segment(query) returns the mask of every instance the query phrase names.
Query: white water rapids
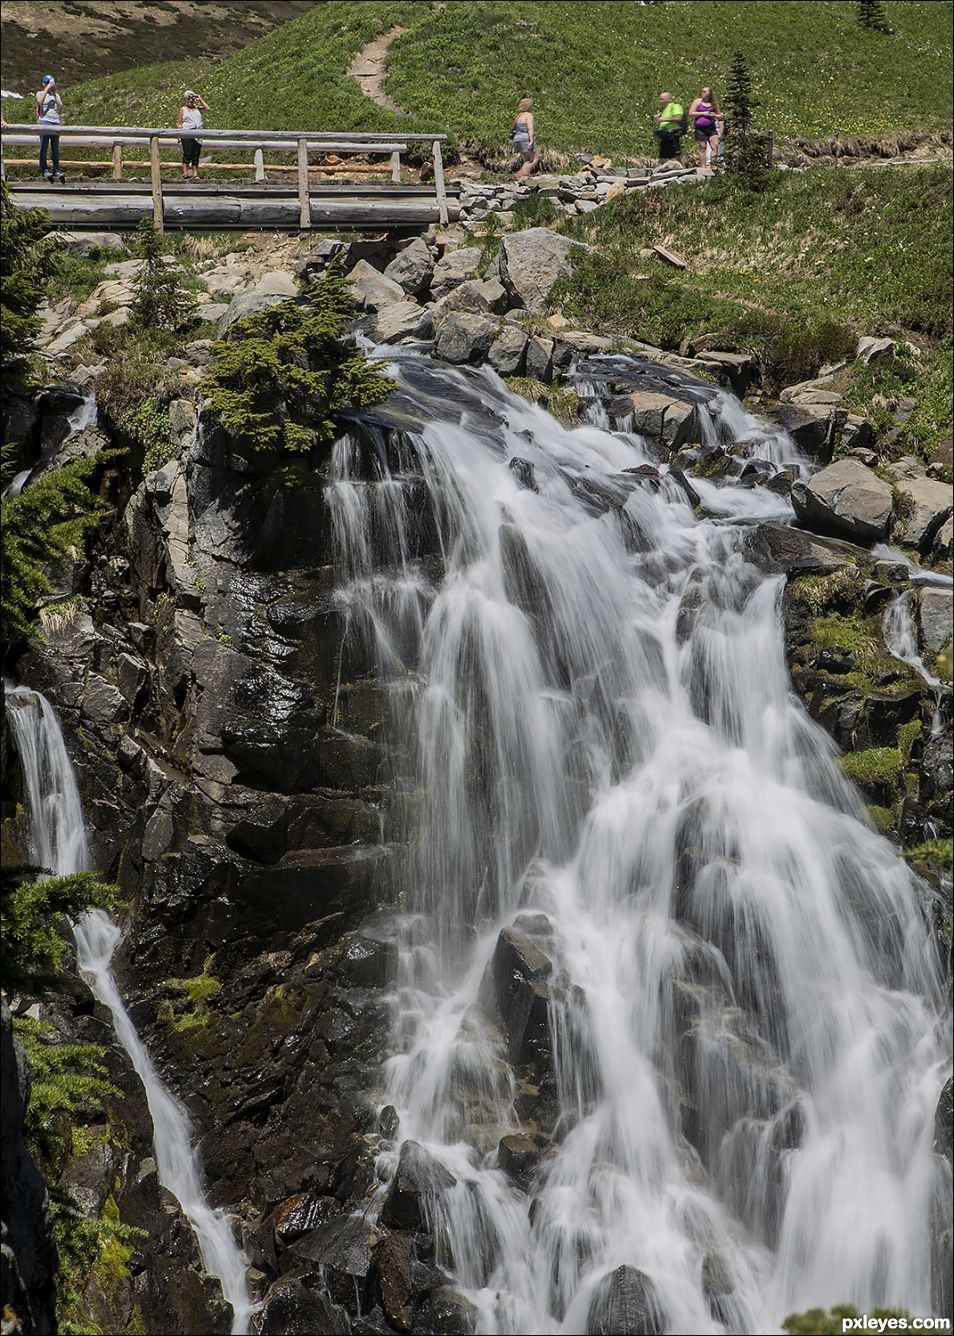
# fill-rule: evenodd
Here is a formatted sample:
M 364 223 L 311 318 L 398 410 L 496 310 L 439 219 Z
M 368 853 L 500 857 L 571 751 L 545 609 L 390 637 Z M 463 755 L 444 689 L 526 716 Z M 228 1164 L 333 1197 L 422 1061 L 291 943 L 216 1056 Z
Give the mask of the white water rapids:
M 400 1113 L 399 1139 L 420 1142 L 458 1181 L 431 1205 L 439 1257 L 477 1308 L 481 1333 L 776 1332 L 788 1312 L 843 1303 L 931 1312 L 931 1214 L 949 1182 L 933 1150 L 933 1118 L 949 1052 L 942 975 L 920 886 L 894 848 L 865 822 L 861 800 L 835 763 L 835 747 L 790 691 L 780 624 L 781 577 L 767 577 L 745 555 L 753 520 L 787 512 L 787 503 L 765 488 L 693 480 L 709 518 L 699 518 L 672 476 L 654 492 L 623 471 L 656 462 L 638 437 L 592 424 L 569 430 L 507 391 L 492 374 L 441 370 L 412 355 L 399 355 L 394 374 L 425 421 L 397 442 L 382 431 L 377 452 L 349 438 L 335 446 L 328 492 L 339 568 L 339 598 L 355 633 L 369 637 L 394 702 L 393 756 L 408 813 L 409 856 L 400 878 L 406 930 L 396 1002 L 397 1052 L 387 1067 L 385 1097 Z M 528 1090 L 488 1012 L 485 978 L 500 931 L 516 923 L 553 964 L 545 992 L 557 1129 L 525 1194 L 497 1167 L 497 1139 L 520 1130 Z M 714 440 L 743 441 L 750 457 L 802 467 L 790 443 L 720 396 L 707 429 Z M 636 1326 L 611 1325 L 632 1296 L 635 1277 L 645 1311 Z M 514 457 L 533 465 L 536 490 L 521 485 Z M 608 1279 L 625 1266 L 629 1300 Z M 393 1170 L 398 1141 L 381 1166 Z
M 117 1038 L 142 1082 L 153 1126 L 155 1158 L 159 1180 L 175 1196 L 194 1231 L 206 1270 L 220 1281 L 224 1297 L 233 1309 L 232 1333 L 241 1336 L 248 1331 L 251 1310 L 243 1258 L 235 1242 L 229 1217 L 208 1205 L 199 1176 L 187 1113 L 162 1083 L 120 997 L 111 969 L 112 955 L 123 934 L 104 912 L 95 909 L 73 924 L 79 967 L 93 995 L 109 1010 Z M 28 812 L 34 864 L 56 875 L 68 875 L 88 868 L 87 844 L 82 807 L 73 769 L 55 712 L 42 694 L 23 687 L 4 690 L 7 715 L 21 762 Z

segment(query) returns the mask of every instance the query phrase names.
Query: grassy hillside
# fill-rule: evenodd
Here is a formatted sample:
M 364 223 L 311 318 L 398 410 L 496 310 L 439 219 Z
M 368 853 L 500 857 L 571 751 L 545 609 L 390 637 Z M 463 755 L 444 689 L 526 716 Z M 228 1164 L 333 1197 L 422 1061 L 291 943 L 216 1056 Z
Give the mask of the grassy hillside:
M 0 50 L 0 80 L 4 89 L 24 95 L 36 90 L 43 72 L 55 72 L 65 90 L 77 82 L 121 70 L 130 70 L 158 56 L 187 60 L 206 59 L 220 55 L 226 42 L 229 52 L 268 33 L 276 25 L 301 15 L 306 7 L 302 0 L 164 0 L 160 4 L 152 0 L 4 0 L 2 11 L 2 46 Z
M 726 178 L 678 189 L 627 195 L 568 225 L 572 235 L 596 249 L 554 296 L 552 304 L 589 327 L 674 348 L 684 339 L 717 332 L 740 349 L 757 350 L 769 389 L 814 375 L 821 364 L 852 353 L 859 335 L 885 335 L 909 341 L 916 352 L 896 363 L 855 374 L 846 388 L 852 407 L 877 418 L 887 400 L 914 396 L 919 402 L 901 446 L 928 452 L 951 432 L 952 280 L 951 276 L 952 176 L 949 165 L 816 169 L 775 174 L 770 191 L 754 196 Z M 639 252 L 660 242 L 686 258 L 686 271 L 667 270 L 655 259 L 641 259 Z
M 84 84 L 71 91 L 70 119 L 104 123 L 168 123 L 183 85 L 201 86 L 221 128 L 444 129 L 458 137 L 497 145 L 505 141 L 517 98 L 535 97 L 542 144 L 566 151 L 645 152 L 651 148 L 650 121 L 659 89 L 665 85 L 687 100 L 707 81 L 720 90 L 736 48 L 750 58 L 761 123 L 784 136 L 878 135 L 905 129 L 942 129 L 951 124 L 951 5 L 948 0 L 902 0 L 884 5 L 893 34 L 870 33 L 858 27 L 856 4 L 843 0 L 722 0 L 718 3 L 551 0 L 455 0 L 442 6 L 406 0 L 325 0 L 243 49 L 218 62 L 153 65 Z M 407 29 L 390 48 L 387 92 L 407 113 L 402 118 L 372 104 L 345 73 L 351 58 L 366 42 L 397 25 Z M 228 27 L 224 27 L 223 50 L 230 47 Z

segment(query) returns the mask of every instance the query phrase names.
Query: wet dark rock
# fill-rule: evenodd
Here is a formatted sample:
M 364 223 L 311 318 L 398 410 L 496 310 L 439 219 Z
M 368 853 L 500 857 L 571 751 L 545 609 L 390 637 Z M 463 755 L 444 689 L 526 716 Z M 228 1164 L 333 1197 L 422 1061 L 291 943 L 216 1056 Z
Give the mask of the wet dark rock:
M 532 463 L 522 458 L 514 456 L 509 462 L 509 467 L 520 487 L 534 492 L 538 491 Z
M 519 1187 L 526 1190 L 534 1173 L 540 1154 L 540 1147 L 532 1138 L 515 1133 L 501 1138 L 498 1147 L 498 1164 Z
M 405 1141 L 401 1148 L 397 1170 L 388 1192 L 380 1217 L 383 1224 L 395 1229 L 417 1230 L 426 1221 L 428 1200 L 454 1186 L 456 1178 L 415 1141 Z
M 526 934 L 515 928 L 505 928 L 499 935 L 489 970 L 489 991 L 492 1002 L 507 1033 L 509 1050 L 513 1061 L 526 1057 L 532 1045 L 545 1040 L 548 1033 L 548 1006 L 550 991 L 547 982 L 552 973 L 552 962 Z
M 351 1329 L 352 1336 L 390 1336 L 394 1329 L 379 1306 L 375 1306 L 367 1313 L 352 1322 Z
M 669 472 L 667 476 L 672 479 L 684 494 L 692 507 L 696 507 L 700 505 L 700 498 L 698 493 L 682 470 L 678 468 L 670 468 Z
M 273 1231 L 276 1242 L 280 1245 L 287 1246 L 303 1235 L 318 1228 L 341 1215 L 343 1206 L 335 1198 L 311 1192 L 295 1194 L 278 1205 L 273 1212 Z
M 664 1320 L 658 1306 L 652 1284 L 642 1271 L 624 1264 L 601 1280 L 592 1301 L 586 1323 L 586 1336 L 618 1336 L 621 1332 L 631 1336 L 659 1336 L 664 1329 Z
M 318 1277 L 306 1273 L 302 1275 L 285 1275 L 270 1288 L 260 1310 L 253 1316 L 251 1329 L 254 1336 L 347 1336 L 351 1328 L 344 1310 L 333 1303 L 318 1289 Z
M 452 1286 L 446 1285 L 437 1288 L 429 1295 L 416 1314 L 412 1331 L 415 1336 L 472 1336 L 476 1329 L 477 1311 L 473 1304 Z
M 287 1273 L 320 1267 L 333 1300 L 346 1304 L 353 1300 L 356 1284 L 361 1288 L 371 1266 L 371 1250 L 374 1240 L 374 1230 L 366 1218 L 358 1215 L 343 1214 L 306 1234 L 286 1250 L 281 1260 L 282 1271 Z
M 393 1140 L 399 1131 L 400 1121 L 397 1111 L 393 1105 L 387 1105 L 381 1111 L 378 1117 L 378 1125 L 382 1136 L 387 1140 Z
M 380 1302 L 381 1309 L 389 1322 L 399 1331 L 408 1332 L 412 1328 L 415 1288 L 412 1272 L 412 1245 L 410 1236 L 402 1234 L 389 1234 L 375 1247 L 373 1255 L 372 1276 Z

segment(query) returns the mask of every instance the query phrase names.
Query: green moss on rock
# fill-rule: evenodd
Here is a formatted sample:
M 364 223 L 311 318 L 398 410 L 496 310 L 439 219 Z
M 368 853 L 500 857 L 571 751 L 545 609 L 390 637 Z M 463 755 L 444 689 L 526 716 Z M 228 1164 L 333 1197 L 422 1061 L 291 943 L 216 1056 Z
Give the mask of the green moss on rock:
M 902 757 L 899 748 L 883 747 L 848 753 L 839 759 L 839 763 L 846 774 L 856 782 L 864 786 L 875 786 L 888 789 L 894 789 L 900 782 L 902 770 Z
M 788 593 L 817 616 L 831 608 L 841 605 L 851 605 L 859 601 L 863 592 L 862 577 L 855 566 L 847 566 L 825 575 L 803 575 L 789 581 Z
M 180 995 L 173 1000 L 163 1000 L 159 1007 L 159 1019 L 177 1034 L 200 1031 L 206 1027 L 210 1018 L 209 1001 L 221 991 L 222 984 L 210 974 L 214 956 L 210 955 L 205 961 L 200 974 L 191 978 L 166 980 L 165 988 Z

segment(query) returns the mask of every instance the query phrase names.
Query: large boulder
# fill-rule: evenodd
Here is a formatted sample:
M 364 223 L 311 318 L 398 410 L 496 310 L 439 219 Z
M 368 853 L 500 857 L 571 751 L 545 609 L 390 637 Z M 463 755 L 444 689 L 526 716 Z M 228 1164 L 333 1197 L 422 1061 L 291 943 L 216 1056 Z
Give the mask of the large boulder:
M 434 258 L 429 248 L 422 238 L 416 237 L 386 266 L 384 273 L 386 277 L 400 286 L 406 294 L 417 297 L 426 292 L 430 286 L 435 266 Z
M 528 337 L 525 331 L 513 325 L 505 325 L 491 345 L 487 358 L 488 363 L 500 376 L 516 376 L 522 374 L 525 365 Z
M 587 1317 L 586 1328 L 587 1336 L 617 1336 L 620 1332 L 630 1336 L 659 1336 L 665 1327 L 656 1301 L 652 1284 L 644 1273 L 631 1266 L 621 1265 L 601 1280 L 597 1288 Z
M 631 430 L 655 442 L 674 449 L 692 439 L 698 439 L 696 428 L 696 408 L 692 403 L 650 390 L 639 390 L 614 398 L 608 403 L 614 418 L 631 418 Z
M 464 247 L 449 252 L 435 265 L 431 282 L 431 295 L 437 301 L 454 288 L 464 282 L 478 277 L 483 257 L 481 250 L 476 247 Z
M 404 1142 L 401 1148 L 397 1170 L 390 1186 L 380 1217 L 382 1223 L 394 1229 L 417 1229 L 426 1221 L 426 1201 L 454 1186 L 456 1182 L 454 1176 L 417 1142 L 409 1140 Z
M 350 1332 L 351 1328 L 345 1313 L 320 1290 L 318 1277 L 304 1273 L 284 1276 L 270 1288 L 262 1305 L 253 1317 L 251 1329 L 255 1336 L 334 1336 Z
M 532 310 L 542 310 L 556 283 L 571 272 L 573 251 L 580 249 L 577 243 L 547 228 L 537 227 L 506 235 L 501 242 L 499 257 L 500 278 L 514 305 Z
M 432 330 L 432 307 L 423 307 L 412 301 L 400 301 L 380 308 L 372 317 L 369 329 L 370 335 L 380 343 L 396 343 L 408 338 L 428 338 Z
M 348 280 L 356 306 L 362 311 L 376 311 L 384 307 L 404 299 L 405 291 L 398 283 L 378 271 L 365 260 L 359 260 L 348 276 Z
M 217 328 L 217 337 L 222 338 L 236 322 L 247 316 L 266 308 L 289 300 L 288 296 L 273 292 L 258 291 L 238 294 L 231 299 L 225 312 L 219 320 Z
M 792 488 L 792 501 L 797 519 L 805 528 L 855 541 L 878 541 L 886 538 L 892 513 L 893 499 L 892 488 L 867 466 L 854 459 L 841 459 L 823 469 L 809 480 L 796 482 Z
M 482 280 L 472 279 L 462 283 L 448 292 L 435 303 L 433 310 L 433 319 L 435 328 L 439 328 L 448 315 L 457 312 L 488 314 L 499 314 L 507 310 L 507 294 L 497 279 Z
M 830 405 L 781 403 L 763 408 L 763 415 L 787 431 L 798 448 L 804 453 L 823 462 L 830 461 L 840 431 L 848 420 L 847 410 Z
M 480 364 L 486 359 L 497 332 L 497 321 L 481 314 L 453 313 L 445 319 L 438 333 L 434 352 L 439 359 L 455 364 Z
M 476 1331 L 477 1319 L 477 1308 L 451 1285 L 442 1285 L 433 1290 L 418 1312 L 414 1322 L 413 1331 L 416 1336 L 469 1336 Z
M 929 549 L 945 521 L 951 516 L 954 499 L 951 487 L 945 483 L 923 476 L 898 479 L 895 489 L 896 496 L 894 530 L 893 535 L 897 540 L 916 547 L 923 552 Z
M 545 1040 L 548 1034 L 548 1005 L 550 997 L 549 979 L 553 968 L 551 960 L 526 933 L 515 926 L 500 931 L 483 990 L 490 995 L 493 1007 L 506 1031 L 511 1059 L 516 1061 L 525 1058 L 533 1044 Z

